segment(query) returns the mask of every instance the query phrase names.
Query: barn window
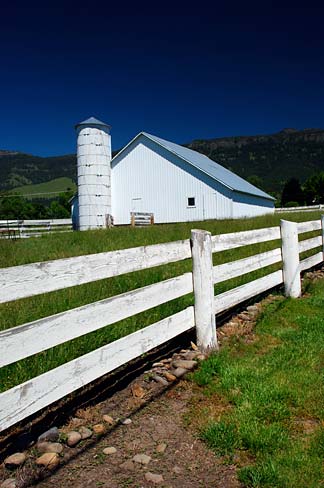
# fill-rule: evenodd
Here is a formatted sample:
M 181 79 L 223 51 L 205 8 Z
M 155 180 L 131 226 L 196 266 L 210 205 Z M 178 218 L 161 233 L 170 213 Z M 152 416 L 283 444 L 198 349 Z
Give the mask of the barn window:
M 188 207 L 195 207 L 195 197 L 188 197 Z

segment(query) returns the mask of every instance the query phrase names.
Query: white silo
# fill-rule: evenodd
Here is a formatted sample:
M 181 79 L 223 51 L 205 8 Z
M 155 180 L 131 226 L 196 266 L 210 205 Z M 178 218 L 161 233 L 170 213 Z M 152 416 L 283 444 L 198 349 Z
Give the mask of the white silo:
M 79 230 L 97 229 L 106 227 L 108 218 L 111 213 L 111 145 L 110 126 L 92 117 L 76 125 L 77 136 L 77 157 L 78 179 L 78 198 Z

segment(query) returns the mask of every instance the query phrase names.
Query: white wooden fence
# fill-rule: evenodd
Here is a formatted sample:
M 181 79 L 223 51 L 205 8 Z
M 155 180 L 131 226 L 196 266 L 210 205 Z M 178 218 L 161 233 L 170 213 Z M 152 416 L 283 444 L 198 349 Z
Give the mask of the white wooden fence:
M 33 220 L 0 220 L 0 237 L 9 238 L 20 238 L 37 237 L 41 235 L 45 232 L 67 231 L 72 229 L 72 221 L 69 217 L 68 219 L 55 219 Z
M 11 301 L 98 280 L 191 258 L 193 263 L 192 271 L 176 277 L 38 320 L 0 332 L 0 368 L 139 313 L 188 294 L 194 291 L 195 304 L 177 313 L 27 381 L 0 394 L 0 432 L 34 413 L 146 352 L 166 342 L 191 328 L 196 327 L 198 345 L 204 349 L 217 349 L 215 315 L 284 282 L 286 295 L 296 297 L 300 295 L 300 272 L 323 261 L 323 219 L 298 224 L 284 221 L 277 227 L 212 236 L 208 231 L 192 230 L 191 239 L 161 244 L 5 268 L 0 270 L 0 303 Z M 281 246 L 273 250 L 213 267 L 212 254 L 224 250 L 281 239 Z M 215 296 L 213 285 L 282 261 L 282 269 Z M 320 230 L 322 235 L 298 242 L 298 234 Z M 299 253 L 319 247 L 320 251 L 300 262 Z
M 298 212 L 309 212 L 313 211 L 322 210 L 324 209 L 324 205 L 322 204 L 318 204 L 316 205 L 307 206 L 289 207 L 275 208 L 275 213 L 279 213 Z
M 133 227 L 138 226 L 142 226 L 153 225 L 154 223 L 154 215 L 153 213 L 145 212 L 131 212 L 131 226 Z

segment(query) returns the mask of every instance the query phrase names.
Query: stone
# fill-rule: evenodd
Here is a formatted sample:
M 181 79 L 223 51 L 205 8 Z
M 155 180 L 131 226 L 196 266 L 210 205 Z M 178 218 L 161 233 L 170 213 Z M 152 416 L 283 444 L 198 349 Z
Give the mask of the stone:
M 201 353 L 202 354 L 199 354 L 196 356 L 197 360 L 198 360 L 202 361 L 206 359 L 206 355 L 205 355 Z
M 132 420 L 129 418 L 127 418 L 125 419 L 121 422 L 123 425 L 128 425 L 132 423 Z
M 151 457 L 145 454 L 137 454 L 131 459 L 136 463 L 138 463 L 143 465 L 147 465 L 151 461 Z
M 175 474 L 180 474 L 182 471 L 182 469 L 178 466 L 174 466 L 172 470 Z
M 132 460 L 128 460 L 126 461 L 120 465 L 120 468 L 127 471 L 134 471 L 135 469 L 135 465 L 133 461 Z
M 142 399 L 145 395 L 145 390 L 138 384 L 136 383 L 132 385 L 131 389 L 133 396 L 133 397 Z
M 168 372 L 165 372 L 163 373 L 164 377 L 168 380 L 166 381 L 172 382 L 176 380 L 178 378 L 172 374 Z
M 57 427 L 52 427 L 52 428 L 46 431 L 38 437 L 38 442 L 47 441 L 56 442 L 59 438 L 59 431 Z
M 186 370 L 191 370 L 196 366 L 197 362 L 192 360 L 186 360 L 180 359 L 178 360 L 174 360 L 172 363 L 173 367 L 178 368 L 178 367 L 188 369 Z
M 106 428 L 105 427 L 103 424 L 95 424 L 92 428 L 94 433 L 98 435 L 100 435 L 104 433 L 105 433 Z
M 198 351 L 188 351 L 187 353 L 183 355 L 186 360 L 193 360 L 201 353 Z
M 165 363 L 161 361 L 162 362 L 159 362 L 153 363 L 152 367 L 154 368 L 155 367 L 163 367 Z
M 93 434 L 92 430 L 86 427 L 83 426 L 79 428 L 79 432 L 81 436 L 81 439 L 84 440 L 90 438 Z
M 113 425 L 115 422 L 113 418 L 109 415 L 105 414 L 104 416 L 103 414 L 103 418 L 102 416 L 104 422 L 108 423 L 109 425 Z
M 164 386 L 168 386 L 168 381 L 160 376 L 156 374 L 155 374 L 153 375 L 152 376 L 153 380 L 163 385 Z
M 1 483 L 0 488 L 16 488 L 16 480 L 13 478 L 8 478 L 3 482 Z
M 163 482 L 164 481 L 163 476 L 158 474 L 154 474 L 150 472 L 146 472 L 145 475 L 145 479 L 149 482 L 153 483 L 154 484 L 159 484 Z
M 109 455 L 113 454 L 117 452 L 117 449 L 114 447 L 106 447 L 108 448 L 104 448 L 103 451 L 104 454 Z
M 81 441 L 82 437 L 80 433 L 76 431 L 71 431 L 67 433 L 67 444 L 69 447 L 73 447 L 79 443 Z
M 179 378 L 185 375 L 188 371 L 188 370 L 184 368 L 179 367 L 174 370 L 173 371 L 173 375 L 177 377 L 178 378 Z
M 194 351 L 198 351 L 199 350 L 197 345 L 193 342 L 191 340 L 190 345 L 191 343 L 191 347 Z
M 24 453 L 20 453 L 18 452 L 11 455 L 4 460 L 4 464 L 7 469 L 14 469 L 20 466 L 24 463 L 26 459 L 26 455 Z
M 50 470 L 51 470 L 58 466 L 60 462 L 59 454 L 55 453 L 46 453 L 36 459 L 36 463 L 38 466 L 42 466 Z
M 49 442 L 43 441 L 45 442 L 38 442 L 36 446 L 38 451 L 41 453 L 55 453 L 59 454 L 62 453 L 63 449 L 63 445 L 60 443 L 55 443 Z
M 156 452 L 159 453 L 164 453 L 167 447 L 167 444 L 165 443 L 160 443 L 162 444 L 158 444 L 156 448 Z

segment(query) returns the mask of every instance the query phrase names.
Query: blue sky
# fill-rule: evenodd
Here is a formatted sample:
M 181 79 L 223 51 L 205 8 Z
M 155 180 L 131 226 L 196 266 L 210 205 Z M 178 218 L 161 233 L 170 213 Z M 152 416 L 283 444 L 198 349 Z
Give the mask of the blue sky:
M 74 124 L 92 115 L 112 125 L 112 149 L 117 149 L 142 130 L 179 143 L 187 142 L 193 139 L 276 132 L 285 127 L 324 127 L 324 31 L 322 27 L 324 7 L 298 6 L 297 2 L 284 4 L 237 2 L 199 2 L 191 5 L 187 2 L 132 3 L 132 7 L 120 2 L 117 6 L 107 2 L 38 4 L 13 2 L 1 7 L 0 52 L 0 149 L 13 149 L 39 155 L 56 155 L 75 152 Z

